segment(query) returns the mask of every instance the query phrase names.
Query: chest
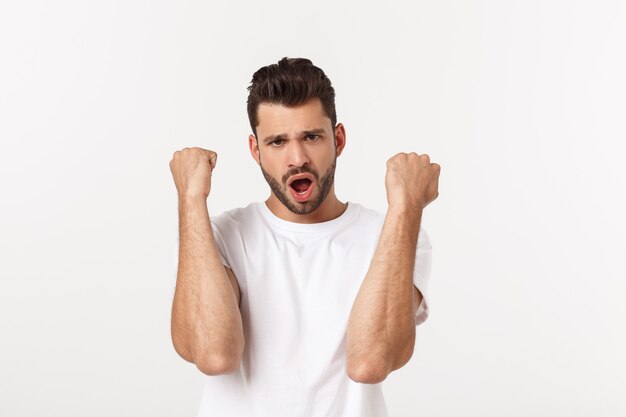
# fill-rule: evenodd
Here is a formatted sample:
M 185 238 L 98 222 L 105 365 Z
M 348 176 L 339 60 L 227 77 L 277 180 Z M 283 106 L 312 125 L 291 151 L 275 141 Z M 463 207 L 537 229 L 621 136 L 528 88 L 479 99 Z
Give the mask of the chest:
M 347 322 L 352 305 L 368 269 L 376 245 L 371 239 L 357 239 L 347 236 L 297 236 L 263 235 L 257 234 L 237 241 L 229 250 L 234 272 L 239 282 L 242 293 L 243 313 L 253 321 L 260 319 L 265 323 L 279 323 L 283 326 L 296 326 L 311 329 Z

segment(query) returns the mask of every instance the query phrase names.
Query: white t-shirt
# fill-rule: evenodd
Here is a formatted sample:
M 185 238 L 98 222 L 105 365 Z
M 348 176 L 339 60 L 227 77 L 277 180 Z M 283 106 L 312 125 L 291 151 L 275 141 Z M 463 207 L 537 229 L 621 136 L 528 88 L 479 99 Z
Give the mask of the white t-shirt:
M 350 201 L 342 216 L 329 221 L 313 224 L 292 223 L 275 216 L 263 202 L 255 202 L 244 208 L 233 209 L 211 219 L 214 235 L 224 264 L 232 269 L 238 281 L 241 292 L 241 310 L 245 340 L 245 346 L 240 368 L 230 374 L 207 376 L 198 417 L 320 417 L 324 416 L 387 417 L 387 412 L 381 384 L 363 384 L 354 382 L 347 376 L 345 341 L 348 321 L 352 306 L 370 265 L 382 228 L 385 215 Z M 427 233 L 420 228 L 413 281 L 424 297 L 417 312 L 417 324 L 422 323 L 428 316 L 427 286 L 431 265 L 431 246 Z

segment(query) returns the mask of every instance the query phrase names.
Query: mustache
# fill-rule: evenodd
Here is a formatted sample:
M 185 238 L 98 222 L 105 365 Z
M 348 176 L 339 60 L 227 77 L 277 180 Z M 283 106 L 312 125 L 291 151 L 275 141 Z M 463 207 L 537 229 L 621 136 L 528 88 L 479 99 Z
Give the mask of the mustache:
M 303 173 L 307 173 L 312 174 L 319 182 L 319 178 L 317 172 L 310 168 L 306 166 L 302 166 L 304 167 L 299 167 L 293 168 L 286 173 L 282 178 L 283 183 L 287 182 L 288 178 L 294 175 L 300 174 Z

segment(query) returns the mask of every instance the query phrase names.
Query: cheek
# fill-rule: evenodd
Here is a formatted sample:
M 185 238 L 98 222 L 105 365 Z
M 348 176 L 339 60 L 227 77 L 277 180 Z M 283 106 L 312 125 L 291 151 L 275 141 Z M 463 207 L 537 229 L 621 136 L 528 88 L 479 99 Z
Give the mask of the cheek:
M 281 171 L 281 166 L 279 162 L 274 158 L 270 158 L 264 153 L 261 161 L 263 168 L 274 176 L 280 178 L 283 174 Z
M 324 149 L 324 151 L 322 155 L 319 156 L 323 158 L 324 162 L 326 165 L 330 165 L 334 159 L 335 157 L 335 149 L 334 147 L 329 149 Z

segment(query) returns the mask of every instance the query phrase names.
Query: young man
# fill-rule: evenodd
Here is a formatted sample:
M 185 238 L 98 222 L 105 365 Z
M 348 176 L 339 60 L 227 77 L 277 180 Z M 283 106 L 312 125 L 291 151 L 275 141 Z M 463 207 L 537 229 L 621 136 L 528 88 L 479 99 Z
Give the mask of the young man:
M 207 375 L 199 416 L 368 416 L 385 417 L 387 413 L 380 383 L 393 371 L 407 363 L 414 350 L 415 327 L 428 317 L 426 286 L 430 274 L 431 248 L 427 234 L 420 226 L 423 209 L 438 196 L 439 165 L 430 162 L 428 155 L 399 153 L 387 161 L 386 185 L 388 205 L 386 216 L 352 202 L 340 202 L 334 190 L 335 163 L 347 144 L 344 126 L 336 121 L 334 89 L 323 71 L 306 59 L 286 59 L 260 69 L 254 75 L 249 89 L 248 112 L 253 134 L 249 135 L 249 149 L 270 187 L 270 198 L 209 218 L 207 207 L 212 172 L 216 167 L 217 153 L 199 148 L 188 148 L 175 152 L 170 164 L 179 197 L 180 233 L 179 267 L 172 313 L 172 337 L 176 351 Z

